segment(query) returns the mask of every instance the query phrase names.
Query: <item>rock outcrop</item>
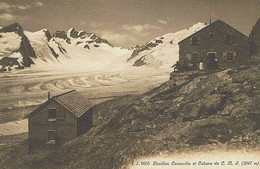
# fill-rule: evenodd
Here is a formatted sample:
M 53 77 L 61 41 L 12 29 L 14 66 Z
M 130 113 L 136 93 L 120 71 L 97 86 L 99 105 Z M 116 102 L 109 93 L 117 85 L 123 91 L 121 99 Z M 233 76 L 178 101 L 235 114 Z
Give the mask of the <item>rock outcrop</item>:
M 49 42 L 52 37 L 50 33 L 47 29 L 43 29 L 43 33 L 44 32 L 46 37 Z
M 57 37 L 65 40 L 67 39 L 67 35 L 65 31 L 63 31 L 59 30 L 61 31 L 56 31 L 53 35 L 53 37 Z
M 21 39 L 20 46 L 18 50 L 14 52 L 16 52 L 20 53 L 22 57 L 22 61 L 21 64 L 26 67 L 28 67 L 32 64 L 34 64 L 33 60 L 30 58 L 37 58 L 35 52 L 30 43 L 28 39 L 25 35 L 22 28 L 19 24 L 16 23 L 9 26 L 5 27 L 1 29 L 0 28 L 0 33 L 8 33 L 13 32 L 19 35 Z

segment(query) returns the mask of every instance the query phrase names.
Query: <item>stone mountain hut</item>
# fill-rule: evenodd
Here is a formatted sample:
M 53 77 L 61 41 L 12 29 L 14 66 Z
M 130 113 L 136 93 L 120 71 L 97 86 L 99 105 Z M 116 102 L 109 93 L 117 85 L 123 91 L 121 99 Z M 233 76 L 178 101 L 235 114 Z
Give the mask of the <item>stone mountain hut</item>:
M 92 108 L 93 104 L 85 97 L 79 93 L 75 90 L 73 90 L 50 98 L 50 93 L 48 93 L 48 100 L 28 115 L 28 138 L 29 150 L 42 149 L 53 149 L 57 147 L 67 141 L 74 139 L 90 130 L 93 125 L 93 119 Z
M 217 20 L 188 37 L 178 43 L 179 45 L 179 60 L 181 64 L 185 63 L 189 68 L 194 70 L 199 69 L 199 64 L 203 62 L 206 69 L 207 65 L 210 61 L 217 61 L 219 67 L 221 68 L 232 67 L 247 63 L 250 58 L 250 42 L 249 38 L 221 20 Z

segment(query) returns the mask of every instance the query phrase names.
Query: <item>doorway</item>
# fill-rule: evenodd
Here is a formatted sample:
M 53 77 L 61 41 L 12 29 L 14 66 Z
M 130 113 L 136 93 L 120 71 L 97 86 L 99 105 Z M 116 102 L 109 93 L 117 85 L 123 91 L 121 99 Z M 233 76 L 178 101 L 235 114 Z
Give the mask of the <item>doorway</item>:
M 207 55 L 206 61 L 206 65 L 207 69 L 218 69 L 218 62 L 216 58 L 216 52 L 208 52 Z

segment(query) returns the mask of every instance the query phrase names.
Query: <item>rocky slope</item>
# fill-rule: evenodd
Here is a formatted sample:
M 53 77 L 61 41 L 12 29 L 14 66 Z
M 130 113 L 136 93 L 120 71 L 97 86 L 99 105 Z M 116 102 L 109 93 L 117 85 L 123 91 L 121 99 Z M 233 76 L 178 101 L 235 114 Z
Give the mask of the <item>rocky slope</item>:
M 161 152 L 170 154 L 179 150 L 194 150 L 204 148 L 216 149 L 223 145 L 227 149 L 245 149 L 252 148 L 259 152 L 260 121 L 260 65 L 253 66 L 245 66 L 234 69 L 223 70 L 216 72 L 205 72 L 201 71 L 180 73 L 172 73 L 170 80 L 156 88 L 144 94 L 136 96 L 126 96 L 105 102 L 95 107 L 94 118 L 95 125 L 90 132 L 76 139 L 65 144 L 58 150 L 43 157 L 31 158 L 36 154 L 19 157 L 15 151 L 9 153 L 5 160 L 0 160 L 1 165 L 13 168 L 86 168 L 108 169 L 115 168 L 124 168 L 135 159 L 144 156 L 159 155 Z M 16 159 L 17 163 L 11 162 Z M 21 145 L 26 146 L 26 142 Z

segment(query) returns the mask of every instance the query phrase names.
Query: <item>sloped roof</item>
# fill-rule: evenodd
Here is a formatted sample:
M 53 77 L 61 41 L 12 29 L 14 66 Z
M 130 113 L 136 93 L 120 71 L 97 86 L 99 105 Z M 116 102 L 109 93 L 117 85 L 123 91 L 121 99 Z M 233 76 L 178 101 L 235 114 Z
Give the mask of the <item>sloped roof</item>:
M 182 40 L 177 44 L 179 44 L 187 39 L 188 39 L 192 36 L 206 29 L 215 24 L 219 24 L 217 23 L 223 24 L 227 26 L 240 34 L 245 37 L 249 40 L 249 37 L 248 37 L 231 26 L 224 22 L 219 19 L 214 22 L 203 28 L 191 35 Z
M 75 90 L 71 90 L 71 91 L 55 96 L 51 98 L 41 105 L 36 109 L 25 117 L 29 118 L 31 115 L 37 112 L 44 107 L 49 103 L 53 101 L 55 101 L 61 105 L 70 112 L 77 117 L 79 117 L 81 116 L 88 110 L 93 106 L 93 103 L 88 100 L 89 99 L 85 97 Z
M 75 90 L 74 90 L 67 92 L 57 96 L 55 96 L 52 98 L 64 107 L 71 112 L 76 116 L 79 117 L 82 115 L 93 106 L 93 103 L 89 101 L 88 100 L 85 96 L 81 95 L 80 93 Z

